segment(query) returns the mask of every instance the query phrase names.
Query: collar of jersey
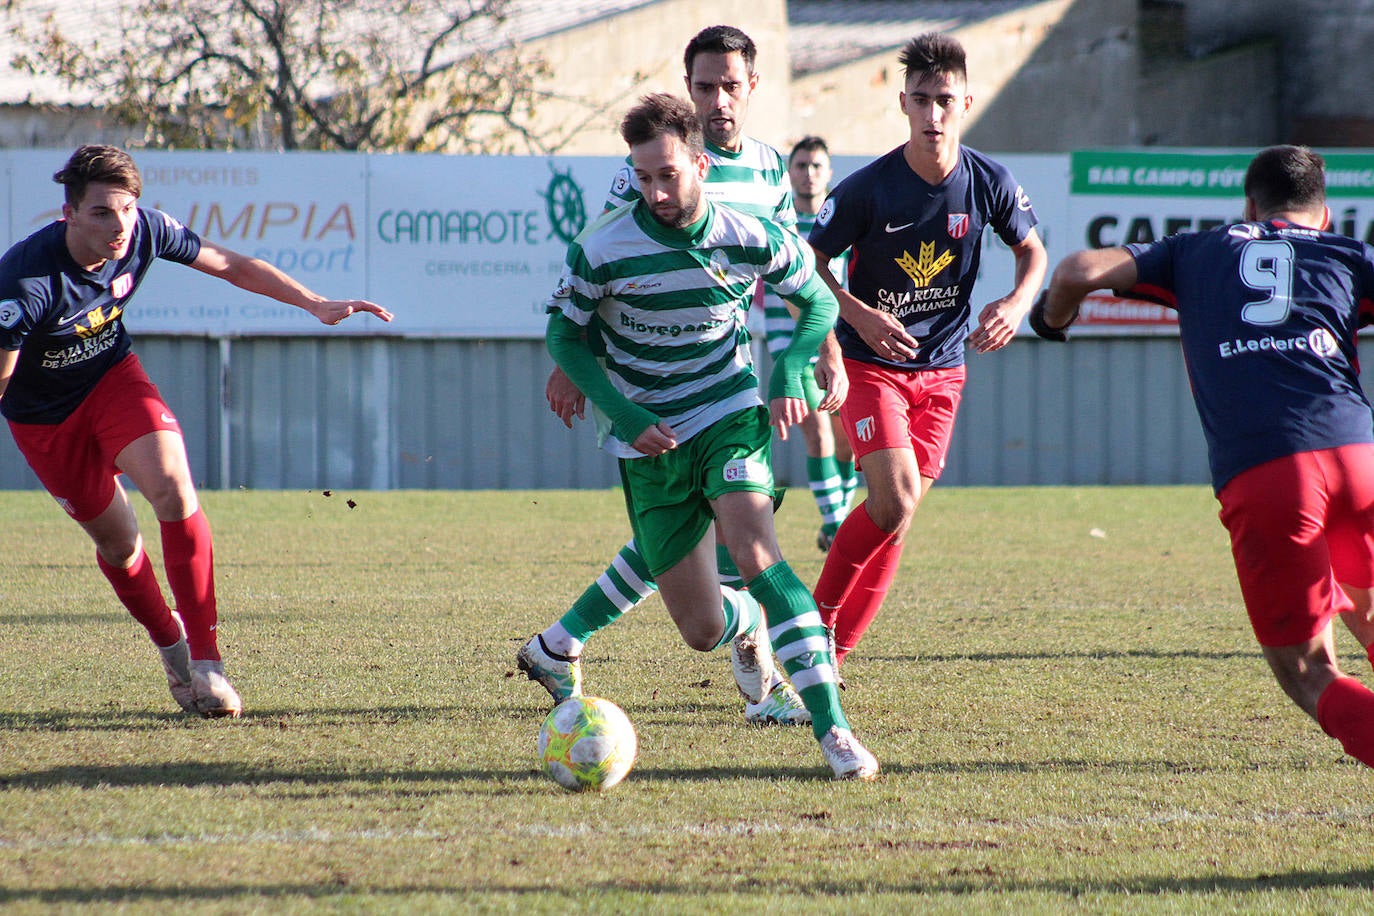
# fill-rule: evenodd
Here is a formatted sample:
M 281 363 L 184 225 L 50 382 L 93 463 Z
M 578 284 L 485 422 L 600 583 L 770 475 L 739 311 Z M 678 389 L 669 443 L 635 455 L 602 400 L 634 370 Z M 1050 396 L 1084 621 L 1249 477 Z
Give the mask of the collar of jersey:
M 746 138 L 741 137 L 741 146 L 739 150 L 733 151 L 724 149 L 708 141 L 703 142 L 707 151 L 718 157 L 728 159 L 737 159 L 744 155 Z
M 714 206 L 703 196 L 702 201 L 704 213 L 695 223 L 681 229 L 675 229 L 664 226 L 655 219 L 650 211 L 647 203 L 641 198 L 633 209 L 633 217 L 637 225 L 652 239 L 672 248 L 685 249 L 694 247 L 704 239 L 714 218 Z

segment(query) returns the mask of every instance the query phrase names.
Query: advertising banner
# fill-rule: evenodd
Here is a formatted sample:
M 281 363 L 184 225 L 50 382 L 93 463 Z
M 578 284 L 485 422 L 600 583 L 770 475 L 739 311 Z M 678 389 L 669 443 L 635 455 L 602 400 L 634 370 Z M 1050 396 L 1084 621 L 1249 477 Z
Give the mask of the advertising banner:
M 1155 240 L 1178 232 L 1199 231 L 1241 221 L 1244 208 L 1244 176 L 1254 151 L 1084 151 L 1071 154 L 1070 204 L 1066 228 L 1071 236 L 1065 250 L 1108 247 Z M 1332 216 L 1332 231 L 1374 242 L 1374 154 L 1357 152 L 1326 153 L 1328 201 Z M 1087 297 L 1075 327 L 1075 333 L 1177 333 L 1175 312 L 1155 304 L 1120 298 L 1104 292 Z M 1064 252 L 1051 252 L 1052 263 Z
M 397 316 L 391 328 L 394 333 L 474 337 L 542 337 L 547 322 L 543 306 L 557 285 L 569 242 L 602 210 L 607 188 L 624 159 L 612 157 L 563 157 L 559 158 L 412 156 L 370 156 L 368 248 L 367 264 L 371 288 Z
M 545 329 L 544 302 L 557 284 L 568 242 L 601 212 L 607 190 L 624 157 L 469 157 L 413 154 L 142 152 L 135 155 L 144 177 L 143 205 L 163 209 L 207 239 L 274 264 L 324 296 L 379 301 L 397 315 L 389 326 L 369 316 L 339 324 L 329 334 L 386 334 L 424 337 L 539 338 Z M 1052 265 L 1069 250 L 1125 244 L 1232 222 L 1241 218 L 1243 174 L 1253 151 L 1087 151 L 1064 155 L 999 155 L 1031 198 Z M 245 292 L 176 264 L 152 271 L 127 314 L 133 332 L 223 336 L 323 333 L 323 326 L 303 311 Z M 62 188 L 49 180 L 71 151 L 0 150 L 7 179 L 0 188 L 7 247 L 60 215 Z M 1327 154 L 1332 230 L 1374 242 L 1374 153 L 1345 151 Z M 1172 312 L 1151 304 L 1097 295 L 1086 303 L 1077 330 L 1082 333 L 1146 334 L 1175 332 Z M 973 315 L 1012 287 L 1013 261 L 1005 245 L 990 232 L 985 234 Z M 873 158 L 846 156 L 834 159 L 837 180 Z

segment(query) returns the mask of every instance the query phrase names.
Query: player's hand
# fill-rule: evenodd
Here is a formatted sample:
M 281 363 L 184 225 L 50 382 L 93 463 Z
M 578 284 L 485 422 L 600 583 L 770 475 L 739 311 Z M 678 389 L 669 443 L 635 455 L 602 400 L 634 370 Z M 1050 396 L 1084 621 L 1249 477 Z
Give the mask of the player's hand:
M 852 321 L 846 316 L 846 321 L 852 326 L 868 346 L 881 358 L 897 362 L 911 360 L 917 353 L 917 342 L 906 330 L 900 321 L 890 313 L 864 306 L 856 310 Z
M 334 326 L 355 313 L 371 313 L 386 322 L 390 322 L 394 316 L 387 309 L 370 301 L 362 300 L 322 300 L 306 307 L 318 320 L 327 325 Z
M 830 353 L 826 345 L 822 346 L 820 355 L 814 369 L 816 384 L 826 393 L 816 408 L 821 412 L 833 412 L 839 409 L 847 396 L 849 383 L 837 342 Z M 834 341 L 833 335 L 827 340 Z
M 1058 342 L 1066 342 L 1068 338 L 1066 332 L 1068 325 L 1058 328 L 1053 327 L 1046 323 L 1045 310 L 1047 291 L 1042 291 L 1035 300 L 1028 315 L 1028 323 L 1032 330 L 1040 337 L 1047 340 Z
M 572 427 L 572 418 L 585 419 L 585 396 L 559 367 L 555 367 L 547 380 L 545 394 L 550 408 L 568 428 Z
M 631 445 L 634 449 L 649 457 L 657 457 L 677 447 L 676 434 L 667 423 L 659 421 L 647 428 L 637 436 Z
M 786 441 L 788 437 L 787 427 L 801 423 L 809 413 L 809 408 L 804 398 L 781 397 L 772 399 L 769 404 L 770 423 L 775 433 L 781 441 Z
M 979 316 L 979 325 L 969 334 L 968 343 L 979 353 L 989 353 L 1005 347 L 1014 338 L 1025 308 L 1018 306 L 1016 300 L 1009 296 L 997 300 L 984 307 Z

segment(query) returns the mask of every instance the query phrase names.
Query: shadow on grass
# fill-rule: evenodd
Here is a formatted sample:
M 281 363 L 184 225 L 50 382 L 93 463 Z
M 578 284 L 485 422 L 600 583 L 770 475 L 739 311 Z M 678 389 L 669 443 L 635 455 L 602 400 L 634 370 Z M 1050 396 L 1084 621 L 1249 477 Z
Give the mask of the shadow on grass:
M 572 896 L 585 900 L 592 893 L 650 894 L 663 903 L 677 897 L 700 904 L 703 894 L 740 892 L 727 876 L 714 880 L 702 876 L 683 883 L 646 883 L 628 875 L 624 880 L 583 883 L 563 894 L 545 885 L 489 884 L 476 880 L 468 884 L 413 884 L 381 889 L 332 882 L 251 885 L 243 882 L 219 886 L 155 888 L 90 884 L 38 889 L 0 888 L 0 904 L 35 903 L 53 906 L 93 903 L 241 902 L 244 906 L 293 898 L 395 901 L 410 896 L 463 894 L 469 904 L 474 894 L 486 897 L 538 897 L 552 900 Z M 962 896 L 984 893 L 1027 893 L 1057 895 L 1070 900 L 1087 895 L 1146 895 L 1152 898 L 1193 897 L 1317 890 L 1368 890 L 1374 887 L 1374 868 L 1325 871 L 1310 869 L 1249 876 L 1227 875 L 1176 876 L 1172 875 L 1145 875 L 1109 881 L 1004 881 L 991 874 L 984 882 L 960 878 L 950 880 L 845 882 L 807 881 L 789 878 L 755 884 L 749 889 L 764 898 L 797 894 L 811 902 L 857 895 Z
M 1090 649 L 1056 652 L 964 652 L 874 655 L 868 656 L 864 660 L 889 662 L 1036 661 L 1063 660 L 1102 660 L 1145 659 L 1172 660 L 1176 659 L 1205 660 L 1262 659 L 1262 652 L 1257 648 L 1244 650 L 1208 651 L 1190 649 L 1170 650 L 1134 649 L 1130 650 Z

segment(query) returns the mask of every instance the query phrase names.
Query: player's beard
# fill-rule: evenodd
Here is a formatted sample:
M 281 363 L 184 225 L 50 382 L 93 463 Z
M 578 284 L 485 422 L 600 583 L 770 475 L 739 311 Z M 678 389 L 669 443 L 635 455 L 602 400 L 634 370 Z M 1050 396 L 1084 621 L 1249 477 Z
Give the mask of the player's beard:
M 668 213 L 664 214 L 655 209 L 651 209 L 651 214 L 660 224 L 673 229 L 682 229 L 695 223 L 700 218 L 702 192 L 699 184 L 689 195 L 684 197 L 680 205 Z

